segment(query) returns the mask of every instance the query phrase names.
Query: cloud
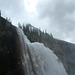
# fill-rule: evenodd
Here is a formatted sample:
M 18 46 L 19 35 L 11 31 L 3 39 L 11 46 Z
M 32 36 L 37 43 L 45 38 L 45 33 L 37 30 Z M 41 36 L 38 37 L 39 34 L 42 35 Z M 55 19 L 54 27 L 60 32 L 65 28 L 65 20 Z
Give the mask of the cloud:
M 25 1 L 28 1 L 26 0 L 0 0 L 0 9 L 2 12 L 2 16 L 6 18 L 7 17 L 9 17 L 12 21 L 14 25 L 15 23 L 16 27 L 18 22 L 24 23 L 22 22 L 26 23 L 30 23 L 36 27 L 38 27 L 39 29 L 39 27 L 43 30 L 47 29 L 46 30 L 50 33 L 53 33 L 53 36 L 56 38 L 65 40 L 75 43 L 74 37 L 75 29 L 75 0 L 35 0 L 37 1 L 35 3 L 33 7 L 33 4 L 32 2 L 31 4 L 33 8 L 35 6 L 35 11 L 36 9 L 37 14 L 31 12 L 31 14 L 27 9 L 27 7 L 28 9 L 31 8 L 31 5 L 29 8 L 27 6 L 26 8 Z M 34 8 L 30 11 L 34 11 Z M 37 3 L 38 1 L 38 5 Z M 28 0 L 29 1 L 31 0 Z
M 27 12 L 25 8 L 24 1 L 25 0 L 18 0 L 20 1 L 16 0 L 0 0 L 0 9 L 2 12 L 2 16 L 6 18 L 6 17 L 10 18 L 13 22 L 14 24 L 18 24 L 17 23 L 22 21 L 22 23 L 25 19 L 26 17 L 27 19 L 27 14 L 26 16 Z
M 24 0 L 18 1 L 18 0 L 12 0 L 12 1 L 8 0 L 6 2 L 5 0 L 0 0 L 0 7 L 3 10 L 7 11 L 7 12 L 10 11 L 9 13 L 12 12 L 13 14 L 17 14 L 17 12 L 19 13 L 23 11 L 22 7 L 23 8 L 23 3 L 21 1 L 23 1 Z M 21 2 L 21 3 L 20 2 Z M 17 11 L 17 12 L 16 12 Z
M 75 27 L 75 17 L 74 19 L 75 15 L 75 0 L 50 0 L 52 1 L 47 0 L 47 2 L 43 3 L 43 0 L 40 4 L 39 2 L 37 9 L 39 13 L 39 18 L 43 19 L 44 18 L 49 18 L 50 22 L 48 21 L 50 23 L 48 27 L 48 31 L 53 33 L 56 38 L 67 39 L 67 37 L 71 37 L 70 36 L 74 37 L 74 35 L 70 35 L 74 33 Z M 64 34 L 67 36 L 66 38 L 64 35 Z

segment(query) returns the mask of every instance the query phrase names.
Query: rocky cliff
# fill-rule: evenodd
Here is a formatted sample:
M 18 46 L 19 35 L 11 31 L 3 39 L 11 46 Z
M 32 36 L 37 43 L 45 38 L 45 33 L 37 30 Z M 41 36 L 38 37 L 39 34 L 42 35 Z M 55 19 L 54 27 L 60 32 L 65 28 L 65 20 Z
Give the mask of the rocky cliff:
M 0 75 L 24 75 L 24 73 L 22 65 L 22 59 L 21 61 L 22 57 L 21 54 L 20 44 L 17 32 L 16 31 L 16 27 L 12 26 L 12 24 L 8 21 L 5 19 L 1 17 L 0 18 Z
M 48 47 L 54 51 L 54 52 L 59 58 L 64 65 L 64 68 L 65 66 L 67 73 L 68 71 L 68 75 L 75 75 L 75 44 L 73 44 L 63 41 L 55 39 L 53 39 L 53 42 L 49 42 L 45 45 Z M 45 44 L 45 43 L 44 42 L 44 44 Z
M 0 75 L 24 75 L 24 71 L 22 63 L 22 59 L 23 55 L 22 57 L 23 54 L 21 52 L 20 41 L 18 37 L 17 30 L 16 32 L 16 27 L 13 26 L 10 22 L 5 19 L 1 17 L 0 18 Z M 58 56 L 60 60 L 59 62 L 61 61 L 64 65 L 65 68 L 68 73 L 68 75 L 75 75 L 75 44 L 73 44 L 60 40 L 56 39 L 52 37 L 46 38 L 48 36 L 40 38 L 39 36 L 35 36 L 34 34 L 29 34 L 31 33 L 27 32 L 26 35 L 29 39 L 31 42 L 39 42 L 43 43 L 46 47 L 48 47 Z

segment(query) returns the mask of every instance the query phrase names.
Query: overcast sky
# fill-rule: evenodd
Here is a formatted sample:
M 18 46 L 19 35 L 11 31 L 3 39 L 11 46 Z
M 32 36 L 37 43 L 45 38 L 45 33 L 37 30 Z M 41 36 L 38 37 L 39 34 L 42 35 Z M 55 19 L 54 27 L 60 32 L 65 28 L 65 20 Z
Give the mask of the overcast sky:
M 9 17 L 12 21 L 12 22 L 16 27 L 18 23 L 19 22 L 27 24 L 25 23 L 31 23 L 32 25 L 41 29 L 44 30 L 46 29 L 48 32 L 48 33 L 52 33 L 54 37 L 60 39 L 65 40 L 69 42 L 75 43 L 75 0 L 0 0 L 0 9 L 2 12 L 2 16 L 6 18 L 7 17 Z

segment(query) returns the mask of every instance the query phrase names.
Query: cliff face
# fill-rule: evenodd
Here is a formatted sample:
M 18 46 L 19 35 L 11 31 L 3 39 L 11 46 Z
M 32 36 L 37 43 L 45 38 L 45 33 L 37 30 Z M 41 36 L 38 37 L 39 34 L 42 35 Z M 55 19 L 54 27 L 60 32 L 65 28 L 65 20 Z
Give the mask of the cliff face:
M 16 27 L 12 26 L 12 24 L 6 20 L 4 18 L 0 17 L 0 75 L 24 75 L 24 71 L 22 63 L 23 56 L 22 56 L 23 54 L 21 52 L 20 41 L 18 37 L 17 30 L 16 32 Z M 31 34 L 29 33 L 25 35 L 29 38 L 29 40 L 32 42 L 39 42 L 43 43 L 46 47 L 48 47 L 57 55 L 64 65 L 65 68 L 68 73 L 68 75 L 75 75 L 75 44 L 73 44 L 63 41 L 55 39 L 52 37 L 48 39 L 44 39 L 43 41 L 43 37 L 39 39 L 39 37 L 38 37 L 33 34 L 32 33 L 30 37 L 29 35 Z
M 68 71 L 68 75 L 75 75 L 75 44 L 73 44 L 63 41 L 55 39 L 53 39 L 53 42 L 50 42 L 45 45 L 50 48 L 54 51 L 54 52 L 59 58 L 64 65 L 64 68 L 65 66 L 67 73 Z M 45 44 L 45 43 L 44 42 L 44 44 Z
M 23 35 L 19 33 L 19 32 L 16 27 L 12 26 L 12 24 L 8 21 L 5 19 L 1 17 L 0 18 L 0 75 L 32 75 L 30 74 L 35 75 L 51 75 L 49 74 L 54 75 L 57 73 L 57 75 L 59 74 L 60 75 L 64 75 L 61 73 L 65 73 L 63 74 L 66 75 L 65 68 L 64 70 L 63 66 L 61 63 L 60 65 L 56 59 L 56 56 L 51 52 L 49 52 L 51 53 L 47 52 L 47 48 L 45 48 L 43 44 L 36 43 L 34 44 L 26 44 L 25 40 L 26 41 L 28 42 L 24 36 L 24 33 Z M 42 62 L 46 63 L 44 62 L 48 59 L 49 59 L 48 62 L 46 62 L 47 63 L 42 65 Z M 51 58 L 51 59 L 48 57 L 52 57 L 51 56 L 55 58 Z M 52 55 L 48 56 L 46 55 L 50 54 Z M 62 65 L 62 67 L 59 68 L 59 66 L 60 66 Z M 38 56 L 37 53 L 37 49 L 38 51 Z M 39 55 L 40 57 L 40 58 L 38 57 Z M 52 65 L 49 64 L 53 63 L 52 64 Z M 40 50 L 43 49 L 42 51 Z M 45 72 L 43 71 L 46 70 Z M 37 47 L 38 45 L 38 49 Z M 52 63 L 49 63 L 50 62 Z
M 22 63 L 22 62 L 21 58 L 22 59 L 21 53 L 20 44 L 17 32 L 16 31 L 16 27 L 12 26 L 12 24 L 5 19 L 1 17 L 0 18 L 0 75 L 24 75 L 24 73 Z

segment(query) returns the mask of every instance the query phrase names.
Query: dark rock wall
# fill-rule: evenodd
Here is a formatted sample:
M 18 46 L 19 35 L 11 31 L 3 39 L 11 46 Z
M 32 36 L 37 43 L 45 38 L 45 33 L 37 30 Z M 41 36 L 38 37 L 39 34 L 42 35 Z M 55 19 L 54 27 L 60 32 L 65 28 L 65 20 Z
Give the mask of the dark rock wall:
M 16 29 L 16 27 L 12 26 L 12 24 L 6 20 L 4 18 L 0 17 L 0 75 L 24 75 L 24 72 L 22 62 L 22 56 L 20 47 L 20 43 Z

